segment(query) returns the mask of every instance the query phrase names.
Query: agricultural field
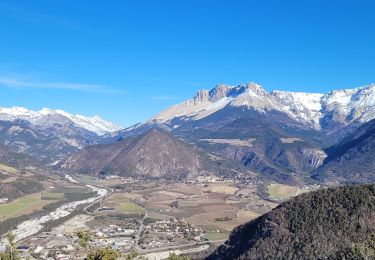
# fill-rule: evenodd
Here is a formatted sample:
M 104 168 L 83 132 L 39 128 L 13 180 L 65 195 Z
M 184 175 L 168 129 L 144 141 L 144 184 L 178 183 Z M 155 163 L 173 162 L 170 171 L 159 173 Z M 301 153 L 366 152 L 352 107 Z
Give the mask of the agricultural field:
M 136 204 L 129 202 L 123 202 L 118 206 L 116 207 L 116 211 L 120 212 L 124 214 L 136 214 L 140 215 L 145 213 L 145 210 L 141 207 Z
M 197 185 L 182 183 L 164 184 L 156 187 L 152 185 L 144 190 L 134 190 L 125 192 L 117 191 L 104 201 L 101 206 L 109 209 L 113 209 L 119 214 L 142 214 L 147 211 L 149 219 L 162 220 L 168 220 L 172 218 L 179 218 L 184 219 L 189 223 L 200 227 L 208 233 L 213 240 L 221 240 L 227 237 L 230 231 L 235 227 L 251 220 L 269 211 L 278 204 L 262 199 L 256 192 L 256 187 L 252 187 L 245 189 L 239 189 L 233 182 L 218 182 L 205 185 Z M 107 213 L 113 215 L 113 211 Z
M 202 141 L 217 144 L 227 144 L 235 146 L 249 147 L 253 147 L 253 143 L 257 140 L 254 138 L 250 138 L 248 139 L 243 139 L 245 140 L 237 139 L 200 139 L 200 141 Z
M 267 192 L 270 199 L 281 201 L 286 200 L 290 198 L 298 195 L 304 192 L 306 192 L 300 188 L 301 187 L 281 184 L 269 184 L 267 187 Z
M 89 192 L 90 190 L 81 186 L 79 186 L 68 184 L 64 184 L 66 185 L 60 185 L 56 187 L 53 191 L 55 193 L 61 193 L 65 194 L 70 193 L 81 194 Z
M 57 200 L 43 200 L 42 198 L 42 194 L 41 192 L 29 195 L 17 199 L 9 203 L 3 204 L 0 205 L 0 221 L 3 221 L 7 219 L 17 217 L 23 215 L 31 214 L 33 212 L 41 209 L 46 205 L 56 201 Z
M 136 195 L 132 194 L 126 194 L 114 193 L 114 194 L 105 200 L 104 201 L 101 206 L 107 208 L 112 208 L 114 209 L 116 213 L 120 214 L 141 215 L 145 213 L 145 209 L 142 207 L 132 202 L 132 197 L 137 197 Z
M 99 186 L 100 182 L 97 181 L 97 178 L 91 176 L 85 175 L 80 175 L 78 176 L 79 180 L 80 180 L 85 183 L 91 185 L 95 186 Z
M 64 198 L 65 194 L 61 192 L 42 192 L 41 196 L 42 200 L 59 200 Z
M 229 233 L 215 232 L 208 232 L 206 233 L 205 233 L 204 237 L 207 239 L 211 241 L 215 241 L 224 240 L 228 239 L 229 235 Z
M 236 187 L 231 186 L 230 184 L 217 184 L 219 185 L 214 184 L 209 186 L 209 190 L 214 193 L 218 193 L 234 195 L 239 189 Z

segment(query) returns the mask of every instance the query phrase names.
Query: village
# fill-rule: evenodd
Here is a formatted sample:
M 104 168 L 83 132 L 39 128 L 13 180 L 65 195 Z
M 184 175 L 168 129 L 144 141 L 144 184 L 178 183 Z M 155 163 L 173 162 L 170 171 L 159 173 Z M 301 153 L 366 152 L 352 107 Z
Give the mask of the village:
M 84 215 L 78 215 L 71 220 L 53 229 L 49 232 L 44 232 L 23 241 L 17 248 L 21 255 L 22 259 L 40 259 L 53 260 L 83 259 L 87 256 L 87 251 L 96 248 L 110 247 L 125 254 L 135 250 L 140 253 L 157 252 L 159 247 L 163 251 L 169 247 L 183 246 L 187 243 L 201 242 L 205 240 L 203 237 L 204 234 L 202 229 L 189 224 L 183 219 L 173 219 L 153 222 L 148 224 L 134 225 L 134 219 L 130 219 L 122 225 L 111 224 L 105 225 L 92 229 L 86 224 L 93 219 L 92 216 Z M 137 234 L 140 230 L 141 227 L 143 229 L 138 242 Z
M 267 200 L 263 200 L 258 193 L 257 187 L 261 184 L 261 179 L 255 184 L 252 177 L 230 179 L 216 176 L 200 176 L 180 182 L 146 182 L 142 180 L 109 175 L 102 178 L 93 178 L 86 176 L 79 176 L 75 179 L 68 175 L 64 178 L 78 185 L 84 185 L 100 195 L 95 198 L 73 203 L 71 209 L 64 207 L 67 211 L 71 215 L 57 224 L 45 229 L 38 225 L 30 226 L 30 221 L 26 221 L 27 230 L 39 232 L 32 236 L 21 236 L 21 240 L 17 241 L 17 247 L 23 259 L 85 259 L 87 252 L 102 248 L 110 247 L 124 255 L 134 252 L 149 259 L 163 259 L 161 255 L 168 256 L 167 252 L 202 252 L 206 250 L 212 245 L 217 245 L 224 242 L 228 237 L 230 230 L 242 223 L 268 211 L 278 204 Z M 279 196 L 281 200 L 286 196 L 293 196 L 303 191 L 297 187 L 285 186 L 270 184 L 270 195 Z M 73 210 L 77 204 L 86 203 L 77 209 Z M 36 227 L 40 229 L 34 231 Z

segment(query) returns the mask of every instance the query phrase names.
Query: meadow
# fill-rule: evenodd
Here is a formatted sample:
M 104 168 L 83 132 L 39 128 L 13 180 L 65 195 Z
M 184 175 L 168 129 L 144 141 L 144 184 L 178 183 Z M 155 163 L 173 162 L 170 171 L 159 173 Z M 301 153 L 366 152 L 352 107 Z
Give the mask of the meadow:
M 270 199 L 277 200 L 286 200 L 297 195 L 301 193 L 303 191 L 297 186 L 293 186 L 281 184 L 269 184 L 267 187 L 267 192 L 269 196 Z
M 11 218 L 17 217 L 23 215 L 31 214 L 33 212 L 41 209 L 46 205 L 51 203 L 55 201 L 56 200 L 43 200 L 42 197 L 42 193 L 38 192 L 40 193 L 36 193 L 25 196 L 17 199 L 9 203 L 4 204 L 0 205 L 0 221 L 2 221 Z

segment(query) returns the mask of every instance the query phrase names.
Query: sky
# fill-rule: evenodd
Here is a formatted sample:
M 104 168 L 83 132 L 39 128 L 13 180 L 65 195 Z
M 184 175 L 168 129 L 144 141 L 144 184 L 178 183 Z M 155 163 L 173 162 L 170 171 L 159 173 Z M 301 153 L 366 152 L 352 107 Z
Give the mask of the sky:
M 266 90 L 282 90 L 312 92 L 327 92 L 333 89 L 352 88 L 375 82 L 375 1 L 350 0 L 225 0 L 113 0 L 103 1 L 81 0 L 0 0 L 0 107 L 21 106 L 36 110 L 47 107 L 90 116 L 97 115 L 125 127 L 148 118 L 165 108 L 193 96 L 198 89 L 211 89 L 218 83 L 234 85 L 250 82 L 261 84 Z

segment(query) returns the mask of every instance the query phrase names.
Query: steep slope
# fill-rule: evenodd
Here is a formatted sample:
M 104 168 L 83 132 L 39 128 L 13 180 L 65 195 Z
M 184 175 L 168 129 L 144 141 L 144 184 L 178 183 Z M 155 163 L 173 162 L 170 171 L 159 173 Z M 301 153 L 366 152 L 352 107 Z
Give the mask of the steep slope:
M 324 164 L 313 173 L 313 178 L 325 181 L 347 183 L 375 183 L 375 162 L 374 158 L 375 150 L 375 119 L 358 128 L 353 134 L 351 134 L 340 143 L 327 149 L 326 152 L 328 156 L 325 160 Z
M 58 169 L 65 171 L 76 173 L 93 174 L 111 174 L 151 179 L 152 178 L 179 179 L 207 174 L 225 174 L 227 170 L 221 166 L 224 162 L 215 161 L 194 147 L 169 134 L 165 131 L 154 129 L 136 138 L 123 140 L 110 144 L 90 146 L 73 155 L 58 165 Z M 238 169 L 234 168 L 233 171 Z
M 334 188 L 323 190 L 301 195 L 281 205 L 270 212 L 248 223 L 238 227 L 232 232 L 228 241 L 214 252 L 207 259 L 282 259 L 324 259 L 332 257 L 355 244 L 365 242 L 369 236 L 375 232 L 375 184 L 365 186 L 358 186 Z

